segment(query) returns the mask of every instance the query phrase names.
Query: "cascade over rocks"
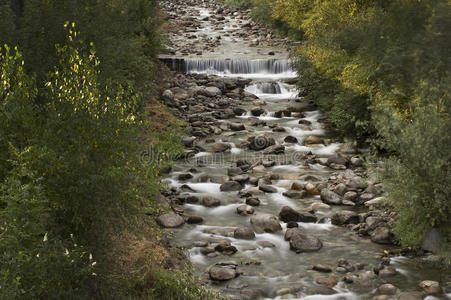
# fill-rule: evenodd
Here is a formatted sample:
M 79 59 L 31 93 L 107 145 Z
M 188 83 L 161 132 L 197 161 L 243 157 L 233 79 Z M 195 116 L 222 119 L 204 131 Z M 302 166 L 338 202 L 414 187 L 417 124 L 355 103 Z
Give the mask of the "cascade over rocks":
M 384 281 L 392 278 L 399 283 L 398 273 L 389 258 L 384 256 L 379 266 L 369 262 L 381 252 L 376 246 L 373 252 L 368 244 L 363 248 L 371 259 L 367 261 L 359 252 L 361 243 L 397 244 L 393 233 L 394 213 L 379 210 L 383 203 L 383 188 L 372 170 L 365 169 L 365 162 L 354 143 L 341 144 L 334 136 L 323 135 L 325 121 L 302 89 L 296 90 L 295 66 L 288 58 L 287 46 L 297 46 L 288 39 L 279 39 L 268 29 L 248 19 L 248 10 L 232 9 L 211 0 L 162 1 L 162 6 L 171 25 L 167 29 L 169 38 L 167 48 L 161 59 L 173 72 L 165 82 L 160 100 L 187 125 L 182 143 L 188 149 L 167 173 L 170 189 L 164 192 L 164 207 L 173 210 L 156 218 L 159 225 L 168 228 L 181 227 L 184 223 L 193 224 L 174 231 L 188 238 L 194 266 L 206 271 L 206 276 L 221 293 L 242 299 L 315 297 L 332 293 L 337 284 L 362 298 L 387 299 L 395 297 L 409 299 L 410 294 Z M 436 282 L 416 286 L 421 295 L 441 295 L 445 288 L 439 294 Z M 424 238 L 424 249 L 433 249 L 438 238 L 432 233 Z M 216 262 L 227 255 L 232 255 L 241 262 Z M 306 252 L 294 260 L 286 251 Z M 323 240 L 326 246 L 322 254 L 308 254 L 322 249 Z M 336 266 L 336 255 L 344 256 L 350 261 L 340 259 Z M 281 246 L 278 240 L 283 233 L 286 241 Z M 277 283 L 267 279 L 279 277 Z M 285 260 L 277 267 L 279 259 Z M 237 280 L 240 274 L 247 275 Z

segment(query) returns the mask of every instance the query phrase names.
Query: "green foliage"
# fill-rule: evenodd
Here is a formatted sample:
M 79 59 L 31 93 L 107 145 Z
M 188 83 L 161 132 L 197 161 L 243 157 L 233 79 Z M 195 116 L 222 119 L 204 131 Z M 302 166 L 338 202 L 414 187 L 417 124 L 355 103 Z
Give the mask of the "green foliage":
M 451 129 L 450 108 L 449 101 L 447 106 L 435 107 L 428 107 L 417 111 L 409 125 L 401 121 L 391 122 L 381 128 L 382 133 L 388 146 L 398 153 L 396 157 L 389 159 L 386 164 L 385 185 L 390 203 L 399 213 L 400 217 L 397 224 L 397 232 L 404 245 L 415 246 L 420 243 L 424 232 L 433 227 L 441 228 L 444 235 L 444 245 L 449 245 L 451 238 L 449 234 L 451 209 L 451 204 L 449 200 L 451 196 L 451 154 L 449 150 L 451 146 Z M 380 125 L 387 120 L 387 116 L 381 115 Z
M 155 150 L 159 158 L 146 164 L 142 161 L 140 144 L 145 128 L 145 101 L 152 91 L 156 56 L 159 50 L 160 37 L 157 31 L 156 0 L 57 1 L 53 0 L 24 1 L 23 11 L 18 6 L 11 10 L 9 1 L 0 1 L 0 42 L 21 46 L 12 50 L 6 45 L 0 52 L 0 299 L 87 299 L 111 294 L 104 287 L 109 283 L 120 284 L 104 261 L 110 261 L 103 248 L 108 246 L 112 234 L 142 230 L 139 226 L 149 221 L 141 210 L 145 207 L 152 207 L 151 199 L 160 188 L 159 169 L 183 152 L 180 141 L 173 129 L 157 136 Z M 173 295 L 189 296 L 194 299 L 203 292 L 188 279 L 182 282 L 174 281 L 170 284 L 182 291 Z M 159 295 L 157 289 L 165 287 L 162 281 L 154 281 L 159 287 L 151 292 Z M 99 267 L 92 259 L 99 253 Z M 124 297 L 128 291 L 120 291 Z
M 222 2 L 227 6 L 234 8 L 250 8 L 252 5 L 252 0 L 219 0 Z
M 0 294 L 2 299 L 86 299 L 87 293 L 86 287 L 93 276 L 95 262 L 85 248 L 76 244 L 73 235 L 63 240 L 52 233 L 47 232 L 49 224 L 53 222 L 50 217 L 51 204 L 46 196 L 42 178 L 30 170 L 30 164 L 37 154 L 38 148 L 28 148 L 20 153 L 12 149 L 12 168 L 0 189 L 0 202 L 4 204 L 5 208 L 0 210 L 1 221 L 0 226 L 0 284 L 2 288 Z
M 68 39 L 64 46 L 57 46 L 58 63 L 48 75 L 49 81 L 37 91 L 38 83 L 26 74 L 22 54 L 6 47 L 0 57 L 0 94 L 1 152 L 0 211 L 2 222 L 0 229 L 0 246 L 3 257 L 0 272 L 2 283 L 1 298 L 74 298 L 76 294 L 85 300 L 89 292 L 88 282 L 92 282 L 92 264 L 86 256 L 89 251 L 95 253 L 97 240 L 103 235 L 106 225 L 111 230 L 131 226 L 135 217 L 141 214 L 137 209 L 159 189 L 158 174 L 152 175 L 149 171 L 157 162 L 150 166 L 143 165 L 140 159 L 138 143 L 142 123 L 137 116 L 139 95 L 111 81 L 111 85 L 105 87 L 99 78 L 99 62 L 92 47 L 87 49 L 79 39 L 73 23 L 67 23 Z M 168 143 L 175 149 L 175 137 L 171 137 Z M 70 236 L 76 236 L 79 244 L 75 246 Z M 49 242 L 42 243 L 43 236 L 48 236 Z
M 93 42 L 97 49 L 96 55 L 101 62 L 99 78 L 102 84 L 106 84 L 111 79 L 116 82 L 121 82 L 124 86 L 131 85 L 140 92 L 150 92 L 154 67 L 154 60 L 159 51 L 160 37 L 156 30 L 158 23 L 155 14 L 156 1 L 141 0 L 123 1 L 112 0 L 92 1 L 80 1 L 72 0 L 66 1 L 44 0 L 25 1 L 24 11 L 17 21 L 19 25 L 14 40 L 9 41 L 14 44 L 20 44 L 27 64 L 27 69 L 37 73 L 39 82 L 45 81 L 47 75 L 58 62 L 58 58 L 54 50 L 55 44 L 65 44 L 66 33 L 63 26 L 67 21 L 75 22 L 86 44 Z
M 136 286 L 132 287 L 134 291 L 141 291 L 145 298 L 150 300 L 165 299 L 171 300 L 184 299 L 188 300 L 209 299 L 226 299 L 200 286 L 198 280 L 187 272 L 188 271 L 183 272 L 175 270 L 160 269 L 147 274 L 147 276 L 140 280 L 136 280 L 132 283 Z M 151 289 L 147 288 L 152 285 Z
M 450 141 L 449 104 L 451 100 L 450 86 L 451 74 L 449 50 L 451 46 L 451 2 L 443 0 L 413 1 L 389 1 L 323 0 L 319 1 L 295 0 L 274 0 L 272 17 L 302 31 L 305 39 L 299 49 L 299 86 L 304 89 L 304 95 L 315 101 L 324 111 L 332 123 L 332 127 L 342 136 L 363 141 L 370 141 L 377 147 L 393 155 L 387 162 L 386 184 L 390 201 L 399 214 L 397 232 L 404 245 L 418 246 L 423 234 L 432 227 L 438 227 L 445 231 L 449 226 L 450 211 L 449 200 L 451 189 L 449 166 L 451 160 L 449 154 Z
M 14 40 L 16 32 L 16 27 L 14 21 L 14 16 L 12 11 L 9 5 L 6 1 L 2 0 L 0 2 L 0 45 L 9 44 Z

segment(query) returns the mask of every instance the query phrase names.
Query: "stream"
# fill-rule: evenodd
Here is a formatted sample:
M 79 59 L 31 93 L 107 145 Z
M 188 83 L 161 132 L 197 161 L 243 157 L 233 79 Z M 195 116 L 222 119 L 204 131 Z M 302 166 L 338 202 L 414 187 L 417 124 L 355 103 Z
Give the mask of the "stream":
M 327 134 L 321 112 L 311 103 L 299 96 L 295 85 L 296 71 L 282 42 L 278 46 L 262 43 L 254 47 L 242 32 L 243 21 L 232 13 L 226 15 L 219 26 L 212 20 L 216 13 L 210 1 L 191 1 L 195 6 L 186 5 L 183 12 L 199 25 L 188 34 L 222 41 L 218 45 L 202 52 L 165 54 L 161 57 L 173 70 L 205 81 L 204 77 L 245 80 L 244 94 L 252 95 L 253 101 L 242 101 L 238 106 L 244 113 L 225 119 L 217 118 L 216 124 L 221 130 L 221 134 L 196 138 L 196 151 L 182 160 L 177 161 L 172 171 L 164 180 L 181 204 L 174 209 L 183 215 L 200 217 L 201 221 L 171 229 L 174 245 L 186 248 L 195 272 L 208 286 L 236 299 L 448 299 L 451 294 L 433 296 L 424 294 L 418 285 L 422 280 L 434 280 L 445 286 L 449 285 L 449 274 L 443 274 L 416 259 L 402 256 L 395 245 L 375 243 L 367 236 L 361 236 L 350 227 L 369 221 L 368 207 L 359 203 L 344 202 L 337 206 L 322 200 L 321 191 L 347 182 L 347 189 L 360 195 L 369 193 L 367 188 L 350 188 L 349 180 L 358 175 L 371 183 L 374 176 L 357 163 L 363 149 L 347 152 L 345 145 Z M 293 249 L 285 237 L 287 230 L 292 228 L 321 242 L 321 249 Z M 286 206 L 305 214 L 305 220 L 282 221 L 279 213 Z M 265 214 L 275 216 L 281 229 L 269 229 L 252 219 Z M 334 226 L 331 221 L 339 211 L 351 211 L 357 221 Z M 347 158 L 348 166 L 343 168 L 327 161 L 332 157 L 341 157 L 337 153 Z M 174 15 L 181 12 L 172 8 L 184 6 L 165 1 L 162 5 Z M 177 47 L 185 35 L 172 36 L 173 47 Z M 227 147 L 225 151 L 214 151 L 216 143 Z M 248 228 L 244 235 L 237 234 L 236 228 Z

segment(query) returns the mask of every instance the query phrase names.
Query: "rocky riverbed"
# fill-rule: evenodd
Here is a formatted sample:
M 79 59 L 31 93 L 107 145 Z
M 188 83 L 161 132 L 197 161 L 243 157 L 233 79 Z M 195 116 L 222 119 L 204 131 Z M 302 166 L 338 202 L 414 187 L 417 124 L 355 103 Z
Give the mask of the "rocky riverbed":
M 271 31 L 250 21 L 247 11 L 232 11 L 212 1 L 173 1 L 160 3 L 167 15 L 169 44 L 162 58 L 175 71 L 160 99 L 186 122 L 188 135 L 183 140 L 187 153 L 164 178 L 170 188 L 164 195 L 171 212 L 160 215 L 156 222 L 174 233 L 173 245 L 186 248 L 197 274 L 211 287 L 237 299 L 421 299 L 445 298 L 450 291 L 450 276 L 402 255 L 392 228 L 394 215 L 382 209 L 383 188 L 377 178 L 378 164 L 369 167 L 362 150 L 350 143 L 343 143 L 328 135 L 321 113 L 314 104 L 299 96 L 296 87 L 296 72 L 288 53 L 295 44 L 286 39 L 276 38 Z

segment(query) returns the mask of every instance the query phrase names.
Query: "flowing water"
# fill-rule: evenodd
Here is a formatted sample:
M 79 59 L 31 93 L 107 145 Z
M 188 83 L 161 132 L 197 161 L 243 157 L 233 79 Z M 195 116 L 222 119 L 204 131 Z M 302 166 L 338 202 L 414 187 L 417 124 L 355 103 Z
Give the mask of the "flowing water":
M 322 202 L 317 195 L 297 201 L 286 197 L 282 194 L 289 189 L 293 182 L 306 183 L 310 181 L 327 183 L 329 178 L 338 172 L 318 164 L 309 164 L 299 158 L 299 153 L 309 151 L 321 157 L 329 157 L 339 149 L 340 143 L 333 143 L 305 146 L 303 140 L 310 135 L 327 137 L 319 111 L 310 109 L 309 104 L 297 97 L 297 89 L 286 80 L 297 76 L 292 62 L 286 58 L 274 59 L 231 59 L 195 58 L 166 59 L 166 63 L 181 72 L 246 78 L 253 79 L 245 90 L 266 101 L 265 112 L 256 118 L 248 114 L 226 121 L 245 124 L 246 131 L 227 132 L 215 137 L 216 141 L 231 144 L 230 152 L 217 154 L 208 152 L 201 152 L 186 160 L 178 161 L 173 171 L 166 181 L 169 186 L 182 190 L 185 194 L 218 199 L 222 205 L 210 208 L 197 204 L 183 204 L 184 214 L 203 217 L 204 222 L 200 225 L 186 225 L 174 231 L 176 244 L 187 248 L 197 275 L 208 278 L 206 271 L 209 266 L 222 261 L 235 261 L 239 266 L 240 276 L 228 282 L 209 282 L 213 287 L 239 299 L 242 288 L 262 290 L 262 298 L 281 299 L 276 292 L 284 288 L 290 288 L 290 293 L 296 299 L 368 299 L 374 295 L 374 287 L 363 288 L 341 281 L 343 274 L 333 273 L 340 281 L 331 289 L 316 283 L 316 278 L 327 275 L 311 270 L 312 265 L 321 264 L 336 268 L 338 259 L 343 258 L 355 265 L 361 264 L 361 270 L 353 272 L 359 274 L 372 271 L 373 266 L 379 266 L 384 251 L 394 247 L 375 244 L 345 228 L 331 225 L 330 216 L 338 210 L 350 207 L 333 206 L 328 210 L 319 210 L 314 212 L 320 221 L 316 223 L 297 223 L 305 231 L 318 237 L 323 243 L 323 248 L 318 252 L 298 254 L 290 250 L 288 242 L 283 239 L 287 224 L 282 223 L 283 231 L 276 233 L 257 233 L 253 240 L 242 240 L 233 238 L 233 230 L 240 225 L 250 227 L 250 216 L 237 215 L 236 209 L 246 201 L 235 192 L 220 192 L 220 185 L 228 179 L 227 168 L 233 167 L 238 160 L 256 161 L 262 158 L 260 153 L 237 147 L 250 136 L 265 134 L 274 138 L 277 144 L 286 146 L 285 154 L 270 156 L 277 163 L 258 172 L 252 171 L 248 175 L 259 177 L 274 173 L 280 177 L 271 183 L 277 189 L 277 193 L 267 193 L 257 196 L 261 202 L 260 206 L 254 208 L 256 212 L 277 215 L 282 207 L 287 205 L 304 211 L 309 210 L 312 204 Z M 390 265 L 397 269 L 397 274 L 391 277 L 374 279 L 375 287 L 383 283 L 392 283 L 403 292 L 418 291 L 418 283 L 422 280 L 437 280 L 443 283 L 445 276 L 406 257 L 392 257 Z M 193 246 L 195 241 L 205 241 L 213 245 L 224 239 L 229 240 L 239 251 L 231 256 L 206 256 L 201 253 L 202 248 Z M 178 180 L 178 175 L 193 168 L 194 177 L 185 181 Z M 296 137 L 299 143 L 291 144 L 283 142 L 287 134 Z M 276 117 L 276 112 L 286 110 L 295 111 L 289 116 Z M 197 144 L 206 149 L 212 146 L 204 139 Z M 254 106 L 250 103 L 243 103 L 242 108 L 249 112 Z M 203 8 L 200 16 L 211 15 L 207 8 Z M 310 125 L 299 124 L 300 120 L 310 121 Z M 284 130 L 273 132 L 273 125 Z M 261 121 L 260 125 L 252 126 L 257 120 Z M 209 28 L 202 28 L 206 33 Z

